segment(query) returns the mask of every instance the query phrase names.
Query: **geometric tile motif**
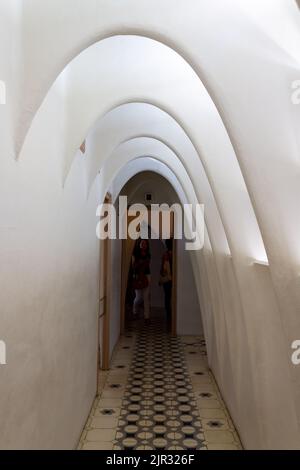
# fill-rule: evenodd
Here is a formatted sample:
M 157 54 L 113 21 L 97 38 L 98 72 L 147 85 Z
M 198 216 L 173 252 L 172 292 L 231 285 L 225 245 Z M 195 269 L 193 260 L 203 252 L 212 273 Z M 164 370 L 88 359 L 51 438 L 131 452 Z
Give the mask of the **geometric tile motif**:
M 141 449 L 154 450 L 195 450 L 206 449 L 202 425 L 199 416 L 191 382 L 185 359 L 184 348 L 180 338 L 172 336 L 166 331 L 161 319 L 153 317 L 150 325 L 143 324 L 138 327 L 137 338 L 130 370 L 121 408 L 114 449 L 124 450 L 128 449 L 137 450 Z

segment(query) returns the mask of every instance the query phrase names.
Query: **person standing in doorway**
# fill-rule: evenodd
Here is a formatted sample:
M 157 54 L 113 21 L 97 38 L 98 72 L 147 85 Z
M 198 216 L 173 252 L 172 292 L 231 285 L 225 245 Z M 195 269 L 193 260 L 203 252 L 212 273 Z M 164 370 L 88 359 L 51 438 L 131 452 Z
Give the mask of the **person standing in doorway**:
M 159 284 L 161 284 L 164 290 L 165 308 L 167 319 L 168 328 L 172 327 L 171 326 L 172 316 L 172 265 L 173 247 L 173 243 L 172 239 L 166 239 L 165 242 L 166 249 L 162 257 L 162 259 Z
M 151 279 L 150 274 L 150 260 L 151 260 L 149 244 L 148 240 L 141 239 L 137 241 L 134 251 L 132 259 L 133 277 L 133 287 L 135 290 L 135 297 L 133 305 L 133 312 L 134 316 L 138 316 L 143 304 L 144 317 L 147 324 L 150 322 L 150 283 Z

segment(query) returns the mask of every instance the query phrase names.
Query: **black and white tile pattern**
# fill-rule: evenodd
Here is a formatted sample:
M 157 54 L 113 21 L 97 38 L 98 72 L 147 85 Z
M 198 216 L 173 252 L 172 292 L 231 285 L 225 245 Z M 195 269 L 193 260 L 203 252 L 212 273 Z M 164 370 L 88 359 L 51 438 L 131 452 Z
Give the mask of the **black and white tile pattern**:
M 153 311 L 150 325 L 144 324 L 143 320 L 135 320 L 129 326 L 126 334 L 122 336 L 114 352 L 110 371 L 100 373 L 100 393 L 95 401 L 80 440 L 78 448 L 85 450 L 205 450 L 239 450 L 241 446 L 238 436 L 208 365 L 204 338 L 197 336 L 173 337 L 168 333 L 161 315 L 154 316 Z
M 175 449 L 180 450 L 205 448 L 204 436 L 191 383 L 184 356 L 184 349 L 179 338 L 175 338 L 166 333 L 160 320 L 155 318 L 150 325 L 142 326 L 139 332 L 133 354 L 133 358 L 123 402 L 116 438 L 116 444 L 119 449 Z

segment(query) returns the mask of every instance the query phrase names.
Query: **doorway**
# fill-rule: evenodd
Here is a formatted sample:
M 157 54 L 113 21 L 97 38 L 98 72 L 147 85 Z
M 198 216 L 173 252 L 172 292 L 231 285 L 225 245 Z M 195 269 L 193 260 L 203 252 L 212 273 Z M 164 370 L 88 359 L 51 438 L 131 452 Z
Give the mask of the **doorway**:
M 126 320 L 132 318 L 133 305 L 135 294 L 132 284 L 132 258 L 137 241 L 128 238 L 122 241 L 121 276 L 120 314 L 121 334 L 124 334 L 126 327 Z M 164 290 L 162 286 L 158 286 L 162 254 L 167 250 L 161 237 L 156 240 L 149 240 L 151 256 L 151 287 L 150 308 L 153 312 L 157 306 L 161 310 L 165 311 L 164 298 Z M 170 331 L 173 337 L 177 335 L 177 310 L 176 312 L 177 303 L 177 241 L 172 238 L 172 258 L 171 262 L 172 268 L 172 281 L 171 304 L 171 326 Z M 128 220 L 130 223 L 130 218 L 128 215 Z
M 116 308 L 111 304 L 113 284 L 112 281 L 112 261 L 113 257 L 112 252 L 113 250 L 112 243 L 116 241 L 108 238 L 100 241 L 100 268 L 99 301 L 98 332 L 97 371 L 98 383 L 101 370 L 109 370 L 110 364 L 111 349 L 114 345 L 114 340 L 111 340 L 111 321 L 113 321 L 111 317 Z M 120 312 L 120 324 L 119 333 L 123 335 L 125 331 L 126 313 L 126 302 L 128 307 L 133 300 L 131 291 L 131 299 L 128 290 L 128 286 L 131 273 L 131 261 L 136 241 L 128 237 L 127 239 L 120 241 L 120 245 L 121 254 L 119 267 L 120 285 L 120 290 L 116 288 L 116 295 L 120 295 L 120 302 L 119 306 Z M 171 334 L 176 337 L 177 333 L 177 241 L 173 239 L 172 260 L 172 281 L 171 304 Z M 153 296 L 159 297 L 158 292 L 159 288 L 163 299 L 163 287 L 158 287 L 159 275 L 159 271 L 158 267 L 161 263 L 161 255 L 166 249 L 163 243 L 163 238 L 155 240 L 149 240 L 153 246 L 152 250 L 159 257 L 154 260 L 156 265 L 155 270 L 155 277 L 152 275 L 152 283 L 156 284 L 153 288 Z M 111 203 L 112 197 L 108 192 L 104 201 L 106 204 Z M 171 222 L 170 235 L 173 236 L 173 224 L 174 226 L 173 214 L 171 214 Z M 134 217 L 128 215 L 128 225 Z M 161 301 L 160 306 L 164 309 Z M 114 276 L 117 274 L 114 269 Z M 115 281 L 113 285 L 117 287 Z

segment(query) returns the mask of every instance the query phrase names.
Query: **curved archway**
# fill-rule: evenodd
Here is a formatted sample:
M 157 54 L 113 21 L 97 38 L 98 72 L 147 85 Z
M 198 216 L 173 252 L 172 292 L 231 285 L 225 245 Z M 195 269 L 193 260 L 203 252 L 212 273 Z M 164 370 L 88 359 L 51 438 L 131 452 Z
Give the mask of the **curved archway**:
M 145 21 L 145 23 L 143 26 L 143 31 L 140 30 L 142 29 L 138 26 L 137 17 L 132 18 L 131 21 L 125 14 L 126 21 L 126 25 L 124 29 L 124 24 L 118 26 L 120 27 L 119 32 L 125 34 L 129 32 L 133 34 L 133 30 L 131 30 L 129 24 L 133 28 L 135 33 L 143 34 L 147 31 L 149 35 L 154 34 L 153 31 L 155 31 L 157 35 L 156 39 L 161 39 L 164 37 L 164 33 L 168 32 L 170 34 L 166 34 L 166 37 L 171 36 L 168 40 L 171 47 L 174 45 L 171 44 L 173 35 L 169 29 L 169 25 L 160 24 L 162 18 L 159 18 L 158 23 L 160 26 L 159 30 L 153 20 L 153 16 L 149 17 L 145 16 L 145 11 L 143 5 L 138 10 L 139 14 L 141 14 Z M 118 30 L 117 26 L 119 19 L 113 19 L 113 16 L 110 16 L 111 12 L 108 6 L 107 16 L 104 21 L 106 25 L 106 29 L 105 33 L 100 34 L 100 38 L 106 35 L 117 34 Z M 176 26 L 175 26 L 174 30 L 176 30 L 176 35 L 177 35 L 176 39 L 174 38 L 174 42 L 179 42 L 177 43 L 182 45 L 178 47 L 178 52 L 181 50 L 185 50 L 183 44 L 187 45 L 187 41 L 183 38 L 177 30 Z M 287 228 L 285 233 L 288 240 L 288 229 L 290 234 L 294 233 L 295 227 L 292 227 L 288 219 L 288 215 L 284 217 L 284 213 L 282 215 L 285 222 L 283 225 Z M 259 29 L 258 32 L 261 38 L 269 49 L 272 49 L 273 45 L 272 41 L 270 40 L 265 41 L 265 35 L 263 30 Z M 287 193 L 285 193 L 286 201 L 285 207 L 293 207 L 293 201 L 291 197 L 288 197 Z M 179 9 L 174 18 L 172 18 L 172 24 L 174 28 L 174 21 L 175 25 L 179 18 L 178 15 L 179 11 L 184 18 L 184 12 Z M 242 23 L 247 23 L 247 17 L 238 10 L 237 14 Z M 231 18 L 229 14 L 225 11 L 223 11 L 224 15 L 223 19 L 227 18 L 226 19 L 225 24 L 230 23 Z M 287 180 L 294 181 L 291 171 L 286 171 L 285 178 Z M 88 39 L 81 41 L 81 48 L 79 46 L 79 50 L 91 43 Z M 276 252 L 285 251 L 282 244 L 281 249 L 272 251 L 273 255 L 273 260 L 276 260 Z M 286 272 L 287 276 L 294 278 L 294 277 L 290 269 L 286 266 Z M 193 17 L 189 17 L 190 24 L 192 29 L 196 26 L 193 21 Z M 196 56 L 194 55 L 194 60 L 198 70 L 199 66 Z M 293 194 L 297 194 L 296 187 L 293 182 Z M 272 228 L 275 229 L 277 225 L 275 220 L 273 219 Z M 200 19 L 203 21 L 208 18 L 206 13 L 206 16 L 204 11 L 204 16 Z M 244 34 L 250 34 L 253 28 L 247 28 L 247 33 Z M 285 257 L 283 256 L 279 259 L 279 264 L 283 262 Z M 193 55 L 191 51 L 193 49 L 192 46 L 190 52 L 188 47 L 186 53 Z M 281 50 L 279 54 L 281 61 L 284 57 Z M 268 64 L 269 69 L 267 72 L 273 72 L 273 68 L 269 66 L 271 64 Z M 278 90 L 278 83 L 276 86 L 274 83 L 273 91 Z M 264 223 L 264 233 L 269 233 Z M 292 260 L 288 253 L 286 253 L 286 259 Z M 264 217 L 260 216 L 260 223 L 263 223 L 263 218 Z M 93 21 L 91 29 L 95 28 L 95 23 Z M 280 286 L 277 279 L 276 284 L 280 289 Z M 96 28 L 101 31 L 101 26 L 100 28 L 99 25 Z M 269 193 L 274 195 L 270 187 L 270 191 Z M 245 74 L 248 69 L 249 68 L 245 67 Z M 196 4 L 192 4 L 192 8 L 194 8 Z M 202 72 L 206 73 L 202 66 Z M 240 92 L 239 86 L 237 88 L 238 92 Z M 295 226 L 295 220 L 293 217 L 293 222 Z M 149 29 L 149 22 L 152 25 Z M 220 31 L 223 31 L 225 29 L 220 28 Z M 270 246 L 273 246 L 271 239 Z M 289 243 L 285 243 L 286 246 L 289 246 Z M 276 149 L 276 145 L 274 145 L 273 149 Z M 274 233 L 274 230 L 272 230 L 269 232 Z M 294 288 L 293 290 L 293 295 L 295 295 Z M 282 174 L 279 170 L 281 177 L 282 179 Z M 66 47 L 70 47 L 69 43 Z M 255 191 L 251 191 L 252 195 Z M 268 95 L 267 90 L 265 95 Z M 266 215 L 266 210 L 263 214 Z M 267 218 L 270 223 L 270 220 L 267 216 Z M 103 23 L 102 25 L 102 31 L 103 29 Z M 159 31 L 163 31 L 160 34 Z M 80 44 L 80 41 L 76 42 Z M 216 86 L 214 90 L 216 92 Z M 220 97 L 220 94 L 216 94 Z M 283 101 L 281 98 L 281 104 Z M 292 169 L 292 173 L 295 171 Z M 276 198 L 272 199 L 276 201 Z M 294 244 L 294 238 L 293 240 L 293 246 Z M 257 32 L 257 27 L 255 31 Z M 200 46 L 197 44 L 198 48 Z M 276 269 L 274 273 L 276 274 Z M 274 279 L 276 280 L 276 275 Z M 237 142 L 237 139 L 234 140 Z M 264 169 L 267 171 L 267 168 Z M 234 19 L 236 19 L 234 15 Z M 196 29 L 194 32 L 196 33 Z M 263 194 L 263 190 L 261 193 Z M 222 103 L 222 96 L 221 101 Z M 281 197 L 282 199 L 282 192 Z M 270 75 L 270 73 L 267 74 Z M 248 141 L 249 144 L 249 138 Z M 297 198 L 294 199 L 297 200 Z M 270 239 L 270 237 L 267 238 Z M 197 38 L 197 33 L 196 36 Z M 99 35 L 98 38 L 99 40 Z M 71 56 L 72 58 L 72 53 Z M 257 62 L 258 64 L 258 59 Z M 224 102 L 224 97 L 223 100 Z M 271 104 L 271 99 L 270 102 Z M 271 156 L 271 151 L 270 154 Z M 248 179 L 249 181 L 249 176 Z M 279 244 L 278 240 L 277 241 Z M 296 269 L 297 271 L 297 266 Z M 293 283 L 294 286 L 294 281 Z M 289 310 L 290 312 L 290 307 Z M 292 311 L 291 314 L 292 316 Z
M 233 298 L 232 294 L 236 289 L 236 280 L 232 268 L 231 261 L 228 257 L 220 256 L 217 250 L 212 250 L 213 255 L 210 268 L 210 277 L 212 284 L 216 287 L 211 287 L 214 292 L 212 299 L 212 309 L 216 318 L 213 323 L 219 322 L 219 326 L 215 334 L 217 335 L 212 358 L 212 366 L 216 375 L 222 383 L 222 391 L 226 394 L 225 388 L 230 384 L 228 376 L 224 377 L 225 368 L 219 363 L 221 356 L 229 365 L 229 358 L 227 350 L 232 350 L 229 354 L 232 358 L 232 368 L 235 369 L 234 358 L 237 350 L 245 350 L 245 344 L 247 344 L 247 331 L 244 326 L 244 316 L 241 314 L 242 308 L 239 302 L 239 295 L 237 295 L 234 302 L 235 307 L 232 302 Z M 167 156 L 161 144 L 157 147 L 152 149 L 141 142 L 140 148 L 136 148 L 133 142 L 129 141 L 120 145 L 110 157 L 107 162 L 117 162 L 118 166 L 127 162 L 134 158 L 139 158 L 140 155 L 147 155 L 162 161 L 166 166 L 167 162 Z M 192 183 L 183 183 L 182 178 L 186 170 L 182 169 L 177 177 L 189 195 Z M 233 341 L 232 337 L 230 341 L 226 341 L 227 333 L 234 330 L 239 332 L 236 338 L 237 342 Z M 104 181 L 110 181 L 112 176 L 105 172 L 101 175 Z M 253 400 L 256 395 L 253 390 L 247 400 Z M 228 393 L 228 399 L 230 403 L 233 398 L 232 393 Z M 243 407 L 239 411 L 239 419 L 243 412 Z M 252 389 L 250 381 L 247 386 L 248 390 Z M 248 367 L 249 371 L 248 380 L 250 377 L 250 373 L 251 367 Z M 244 382 L 246 377 L 239 376 Z M 220 327 L 221 324 L 229 326 Z M 248 353 L 251 350 L 246 348 Z M 174 171 L 176 175 L 176 166 Z M 117 174 L 117 168 L 114 173 Z M 230 299 L 228 296 L 230 292 Z M 129 146 L 133 143 L 132 147 Z
M 197 38 L 199 34 L 199 24 L 197 24 L 197 30 L 193 15 L 190 16 L 186 11 L 179 8 L 174 15 L 171 22 L 167 21 L 163 22 L 162 18 L 166 19 L 163 13 L 159 18 L 154 12 L 149 16 L 149 10 L 146 15 L 145 5 L 135 5 L 136 11 L 134 8 L 135 16 L 128 18 L 126 12 L 122 10 L 122 15 L 125 15 L 128 21 L 126 27 L 124 27 L 124 22 L 120 22 L 120 18 L 113 14 L 113 12 L 109 4 L 106 4 L 107 9 L 105 19 L 96 21 L 95 20 L 91 21 L 89 34 L 85 35 L 76 30 L 75 26 L 71 21 L 68 33 L 69 32 L 72 39 L 77 38 L 76 47 L 74 47 L 74 44 L 69 42 L 64 45 L 64 51 L 60 51 L 62 59 L 56 62 L 66 64 L 77 53 L 78 53 L 93 42 L 95 37 L 99 40 L 105 37 L 116 34 L 147 34 L 157 40 L 166 41 L 166 44 L 183 54 L 186 60 L 195 65 L 195 67 L 199 73 L 202 72 L 203 76 L 212 75 L 204 68 L 207 64 L 207 70 L 210 68 L 204 56 L 200 54 L 203 63 L 202 64 L 202 68 L 197 58 L 201 44 L 198 43 L 193 46 L 184 36 L 178 28 L 178 22 L 182 23 L 182 18 L 187 18 L 187 13 L 191 30 Z M 220 35 L 230 26 L 231 22 L 237 20 L 236 15 L 242 24 L 246 25 L 249 20 L 246 15 L 237 8 L 237 4 L 233 4 L 237 9 L 234 16 L 232 9 L 228 11 L 222 10 L 222 15 L 223 20 L 219 32 Z M 262 28 L 259 28 L 250 21 L 250 27 L 245 29 L 245 35 L 258 34 L 260 38 L 269 50 L 273 50 L 275 47 L 270 37 L 266 39 L 266 35 Z M 212 85 L 213 80 L 211 81 L 207 79 L 207 86 L 213 88 L 214 93 L 211 92 L 211 96 L 218 95 L 219 100 L 216 100 L 219 109 L 225 108 L 220 103 L 224 103 L 225 99 L 220 96 L 220 93 L 217 92 L 218 88 L 215 83 Z M 204 30 L 206 32 L 205 22 L 209 17 L 211 20 L 215 5 L 211 5 L 211 10 L 205 11 L 202 10 L 203 15 L 197 16 L 196 17 L 203 22 Z M 196 11 L 197 7 L 198 7 L 195 2 L 190 5 L 190 11 Z M 285 57 L 281 50 L 279 52 L 277 47 L 278 57 L 283 61 Z M 284 226 L 289 228 L 293 233 L 293 227 L 291 227 L 286 217 Z M 53 11 L 46 11 L 49 13 L 48 20 L 53 19 Z M 78 10 L 72 12 L 73 18 L 77 18 Z M 143 26 L 141 27 L 138 19 L 143 18 Z M 211 41 L 213 46 L 216 46 L 208 35 L 207 41 Z M 226 43 L 226 47 L 223 43 L 223 49 L 229 48 L 229 44 Z M 237 94 L 242 91 L 238 85 L 237 87 Z M 245 67 L 245 75 L 248 71 L 250 67 Z M 259 64 L 259 58 L 255 57 L 256 63 Z M 215 69 L 215 77 L 220 76 Z M 273 69 L 269 68 L 269 72 L 273 74 Z M 291 20 L 286 15 L 286 20 L 290 22 Z M 260 221 L 262 221 L 264 217 L 260 216 Z M 53 78 L 57 76 L 54 71 Z M 270 95 L 266 90 L 266 96 Z M 235 142 L 239 141 L 235 136 Z M 274 90 L 277 85 L 273 84 Z M 232 57 L 229 53 L 227 57 Z M 219 67 L 219 72 L 221 72 L 221 67 Z M 28 96 L 25 92 L 23 96 Z M 283 16 L 286 12 L 282 11 Z M 251 194 L 255 193 L 252 189 Z M 289 207 L 288 203 L 284 206 Z M 268 233 L 267 229 L 263 232 Z M 293 177 L 289 180 L 293 181 Z M 286 247 L 290 244 L 286 243 Z M 273 149 L 276 149 L 275 144 Z M 275 254 L 273 259 L 276 259 Z M 232 127 L 231 123 L 228 124 Z M 284 260 L 282 257 L 281 262 Z M 253 49 L 255 46 L 253 43 Z M 244 63 L 246 65 L 246 59 Z
M 128 161 L 123 161 L 123 166 L 119 169 L 117 174 L 106 174 L 105 179 L 108 189 L 113 180 L 114 182 L 115 199 L 120 190 L 129 179 L 138 174 L 147 170 L 156 173 L 160 174 L 173 186 L 177 193 L 182 204 L 189 203 L 189 198 L 188 194 L 191 194 L 191 188 L 181 183 L 174 174 L 171 166 L 162 159 L 158 157 L 135 157 L 133 156 L 131 160 L 129 157 Z M 220 303 L 215 300 L 219 295 L 218 278 L 217 270 L 210 269 L 210 274 L 207 270 L 207 261 L 202 257 L 202 251 L 198 252 L 190 252 L 195 277 L 199 280 L 199 267 L 196 261 L 194 254 L 203 259 L 200 266 L 201 276 L 201 287 L 203 283 L 207 287 L 203 288 L 198 286 L 198 294 L 200 303 L 202 306 L 204 315 L 203 320 L 205 324 L 209 325 L 206 330 L 208 345 L 212 344 L 217 345 L 221 341 L 216 341 L 215 337 L 217 333 L 217 329 L 214 326 L 218 316 L 218 310 Z M 209 235 L 206 230 L 205 243 L 209 240 Z M 210 315 L 206 320 L 205 311 Z
M 142 147 L 140 148 L 138 153 L 143 151 L 147 153 L 149 156 L 149 151 L 147 150 L 150 150 L 145 147 Z M 120 156 L 115 158 L 117 159 L 116 160 L 120 162 L 121 161 Z M 133 148 L 131 152 L 130 153 L 131 158 L 133 155 Z M 251 392 L 252 399 L 254 394 L 252 393 Z M 122 146 L 126 145 L 124 144 L 124 143 L 120 145 Z M 233 327 L 236 328 L 236 325 Z M 257 370 L 256 373 L 257 375 Z M 280 397 L 279 398 L 280 400 Z
M 246 296 L 247 295 L 251 293 L 247 290 L 248 286 L 248 284 L 247 286 L 245 282 L 245 289 L 243 289 L 243 290 Z M 249 305 L 250 310 L 254 309 L 253 308 L 253 298 L 251 295 L 251 303 Z M 223 174 L 219 176 L 221 176 L 222 178 L 220 179 L 223 179 Z M 237 202 L 239 202 L 239 199 L 236 199 Z M 254 298 L 257 300 L 257 297 Z M 227 192 L 223 193 L 226 194 L 226 193 Z M 225 172 L 224 174 L 226 174 Z M 76 132 L 76 129 L 75 130 Z
M 241 246 L 238 247 L 238 252 L 242 252 L 242 247 L 245 243 L 246 239 L 254 241 L 254 249 L 260 252 L 265 253 L 262 241 L 248 194 L 234 157 L 233 156 L 229 140 L 225 138 L 224 128 L 220 135 L 224 138 L 220 147 L 220 151 L 223 155 L 218 160 L 215 164 L 213 172 L 210 178 L 211 184 L 213 184 L 215 190 L 223 193 L 218 198 L 219 207 L 221 204 L 223 208 L 222 213 L 231 213 L 232 224 L 228 224 L 227 228 L 236 224 L 236 219 L 241 216 L 248 225 L 245 231 Z M 208 175 L 211 170 L 212 155 L 216 153 L 215 148 L 212 148 L 206 135 L 206 146 L 210 147 L 210 157 L 205 159 Z M 221 167 L 222 162 L 226 162 L 227 167 L 231 157 L 231 172 L 228 172 L 225 167 Z M 209 114 L 206 106 L 205 118 L 200 119 L 201 123 L 207 122 Z M 77 116 L 80 110 L 73 109 L 71 115 Z M 81 134 L 74 129 L 72 125 L 72 134 L 77 135 Z M 83 133 L 81 137 L 77 138 L 76 149 L 79 145 L 79 139 L 83 140 Z M 205 133 L 199 136 L 197 131 L 197 142 L 199 142 Z M 225 148 L 227 148 L 229 161 L 225 157 Z M 199 87 L 199 80 L 196 78 L 195 86 Z M 213 124 L 213 129 L 210 129 L 211 133 L 216 128 Z M 237 188 L 238 194 L 232 189 Z M 226 175 L 228 176 L 227 181 L 224 181 Z M 74 147 L 72 151 L 72 157 L 74 154 Z M 218 125 L 221 123 L 218 120 Z M 216 115 L 214 110 L 213 114 Z M 204 92 L 204 88 L 201 90 Z
M 140 135 L 153 137 L 159 140 L 163 135 L 163 140 L 179 157 L 182 163 L 187 164 L 190 159 L 189 170 L 191 175 L 195 174 L 200 181 L 199 188 L 201 192 L 204 187 L 207 193 L 212 192 L 210 199 L 215 198 L 218 210 L 224 226 L 223 218 L 227 219 L 222 206 L 220 208 L 220 197 L 215 194 L 215 189 L 213 183 L 213 173 L 208 172 L 208 183 L 213 189 L 209 189 L 206 181 L 207 167 L 206 161 L 204 158 L 204 168 L 202 165 L 203 159 L 193 144 L 190 137 L 178 123 L 175 116 L 171 114 L 158 104 L 146 103 L 130 103 L 118 105 L 104 116 L 99 119 L 91 131 L 88 136 L 87 159 L 93 160 L 91 173 L 89 181 L 95 176 L 103 159 L 105 154 L 109 155 L 118 144 L 130 138 L 135 138 Z M 225 225 L 230 234 L 230 239 L 234 241 L 234 236 L 239 236 L 241 237 L 241 242 L 233 241 L 233 246 L 236 246 L 239 252 L 246 250 L 247 252 L 246 257 L 264 260 L 266 256 L 264 248 L 260 244 L 253 232 L 246 229 L 242 234 L 240 229 L 236 235 L 231 233 L 234 228 L 229 220 Z M 136 107 L 145 107 L 150 114 L 150 123 L 145 123 L 147 116 L 143 116 Z M 134 112 L 136 116 L 128 116 L 127 109 L 134 105 Z M 109 142 L 105 142 L 105 136 L 109 131 L 110 137 Z M 203 195 L 202 200 L 209 207 L 208 199 L 204 200 Z M 100 146 L 104 150 L 101 153 L 97 150 Z M 235 200 L 242 195 L 239 191 L 239 196 L 236 193 Z M 236 213 L 236 208 L 232 208 L 232 213 Z M 245 211 L 239 211 L 245 215 L 247 211 L 245 207 Z M 171 124 L 171 127 L 166 128 L 166 124 Z M 114 136 L 114 125 L 116 129 L 116 133 Z M 116 118 L 116 122 L 114 123 L 112 118 Z M 250 244 L 247 245 L 247 236 Z M 148 110 L 155 111 L 153 114 Z M 120 111 L 121 116 L 117 114 Z M 197 158 L 201 159 L 200 163 Z
M 299 198 L 297 133 L 300 125 L 298 109 L 290 106 L 290 83 L 300 64 L 290 56 L 284 47 L 267 34 L 266 28 L 249 18 L 238 6 L 238 1 L 230 0 L 229 7 L 212 0 L 205 8 L 193 0 L 187 6 L 180 6 L 168 22 L 168 7 L 172 8 L 171 2 L 166 0 L 159 16 L 155 7 L 146 19 L 146 2 L 132 3 L 132 11 L 126 11 L 126 3 L 120 11 L 128 23 L 124 24 L 114 8 L 105 0 L 90 0 L 72 10 L 70 0 L 46 2 L 38 6 L 38 0 L 24 3 L 24 20 L 16 30 L 16 38 L 23 41 L 19 51 L 26 54 L 14 54 L 11 61 L 21 68 L 14 69 L 21 72 L 22 60 L 26 65 L 28 46 L 32 46 L 32 54 L 28 63 L 34 78 L 30 92 L 23 95 L 29 99 L 26 111 L 30 115 L 41 91 L 41 84 L 47 82 L 51 73 L 54 79 L 72 55 L 95 40 L 117 32 L 136 34 L 148 34 L 169 44 L 193 59 L 198 74 L 202 73 L 228 130 L 250 193 L 271 261 L 270 267 L 248 269 L 249 278 L 256 278 L 252 285 L 259 281 L 267 289 L 265 311 L 258 312 L 250 305 L 251 297 L 256 300 L 257 292 L 245 283 L 242 290 L 249 299 L 249 325 L 252 339 L 269 333 L 269 323 L 277 323 L 275 333 L 279 368 L 295 374 L 287 356 L 291 340 L 299 329 L 299 235 L 300 221 L 298 207 Z M 16 214 L 5 218 L 8 227 L 16 224 L 18 214 L 23 235 L 40 233 L 37 248 L 44 246 L 42 230 L 35 227 L 34 214 L 40 215 L 44 209 L 34 199 L 44 196 L 49 205 L 48 210 L 54 214 L 52 220 L 59 221 L 59 202 L 66 207 L 72 197 L 82 209 L 86 207 L 73 189 L 83 190 L 83 179 L 79 169 L 86 170 L 85 163 L 76 158 L 63 195 L 57 183 L 61 175 L 56 152 L 62 157 L 65 150 L 71 154 L 69 143 L 58 140 L 50 125 L 48 136 L 44 131 L 45 120 L 39 114 L 34 126 L 37 133 L 42 133 L 54 153 L 46 152 L 54 165 L 47 166 L 48 176 L 42 166 L 29 159 L 31 167 L 25 169 L 25 161 L 14 162 L 15 168 L 4 166 L 5 195 L 10 202 L 16 202 Z M 299 402 L 296 390 L 300 379 L 295 375 L 287 378 L 291 388 L 281 395 L 288 397 L 281 433 L 285 436 L 285 444 L 299 439 L 299 427 L 295 421 L 294 404 L 299 415 Z M 57 15 L 58 7 L 64 12 L 70 9 L 70 19 L 63 32 L 59 21 L 55 37 L 42 27 L 43 17 L 39 8 L 43 8 L 45 17 L 49 12 L 49 24 Z M 45 35 L 44 41 L 33 40 L 37 44 L 29 44 L 30 31 L 35 29 L 32 6 L 41 19 L 38 25 Z M 266 415 L 268 446 L 278 442 L 278 423 L 272 423 L 272 417 Z M 257 356 L 265 382 L 268 372 L 268 358 L 273 355 L 272 348 L 267 354 L 264 348 Z M 32 150 L 35 157 L 45 150 L 39 135 L 36 149 L 34 132 L 27 151 Z M 274 370 L 274 391 L 279 394 L 283 381 Z M 272 397 L 271 403 L 274 407 L 273 393 L 261 380 L 263 398 Z M 282 309 L 282 317 L 278 316 L 277 301 L 272 289 L 272 278 Z M 7 163 L 10 156 L 11 146 L 5 142 L 3 155 Z M 53 116 L 61 118 L 68 116 L 54 113 L 61 110 L 51 101 Z M 24 79 L 25 91 L 31 77 L 20 75 L 20 81 Z M 71 122 L 67 124 L 68 132 L 78 132 Z M 246 260 L 236 251 L 234 255 L 241 264 Z M 104 5 L 108 9 L 103 16 L 97 14 Z M 69 233 L 66 224 L 60 223 L 60 230 Z M 190 28 L 179 29 L 183 19 Z M 195 136 L 199 130 L 189 122 Z M 55 135 L 55 142 L 49 142 L 49 134 Z M 90 221 L 89 217 L 81 212 L 82 220 Z M 52 184 L 51 191 L 44 190 L 47 184 Z M 53 265 L 50 259 L 48 267 L 52 273 Z M 238 216 L 234 228 L 239 229 Z M 53 235 L 51 249 L 56 245 Z M 47 218 L 40 216 L 39 224 Z M 278 208 L 277 214 L 273 209 L 273 205 Z M 36 174 L 42 169 L 42 177 Z M 247 438 L 247 444 L 255 441 Z M 36 274 L 40 270 L 37 262 Z M 13 266 L 19 266 L 17 259 Z M 63 245 L 67 252 L 70 247 Z M 56 46 L 61 40 L 61 48 Z M 26 215 L 30 218 L 24 223 Z M 89 260 L 90 251 L 86 250 Z M 79 21 L 79 12 L 83 13 Z M 57 133 L 63 132 L 63 126 Z
M 246 192 L 244 192 L 247 202 L 246 204 L 248 208 L 247 211 L 242 203 L 239 210 L 237 208 L 241 201 L 241 193 L 239 193 L 238 197 L 234 196 L 235 197 L 230 197 L 230 202 L 228 199 L 226 207 L 228 211 L 230 209 L 231 213 L 236 221 L 237 214 L 243 215 L 241 214 L 253 214 L 250 202 L 247 198 Z M 225 190 L 225 185 L 227 188 L 235 186 L 226 183 L 224 186 L 224 179 L 223 177 L 226 171 L 220 171 L 220 168 L 216 168 L 218 175 L 218 186 L 215 180 L 215 187 L 223 186 Z M 225 200 L 229 195 L 228 188 L 226 192 L 222 191 L 222 197 L 220 194 L 219 201 L 224 205 Z M 254 222 L 255 216 L 251 221 L 249 228 L 251 225 L 255 232 L 256 231 L 255 222 L 253 226 L 252 222 Z M 239 252 L 243 249 L 241 247 L 244 243 L 243 239 L 241 244 Z M 250 227 L 246 232 L 251 233 Z M 196 80 L 197 86 L 198 84 L 198 80 Z M 257 232 L 259 240 L 259 232 Z M 78 114 L 75 112 L 71 114 Z M 251 301 L 251 308 L 253 305 Z M 76 131 L 74 135 L 77 135 Z M 236 229 L 234 233 L 237 233 Z M 247 280 L 246 284 L 249 282 Z

